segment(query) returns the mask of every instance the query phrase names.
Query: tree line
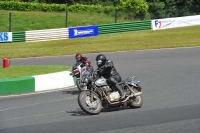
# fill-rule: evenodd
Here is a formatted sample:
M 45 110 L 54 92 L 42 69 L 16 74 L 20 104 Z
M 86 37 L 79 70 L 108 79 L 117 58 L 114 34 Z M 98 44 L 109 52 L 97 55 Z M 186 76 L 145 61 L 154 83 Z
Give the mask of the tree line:
M 72 5 L 76 3 L 83 4 L 94 4 L 111 5 L 115 3 L 116 2 L 125 1 L 127 0 L 19 0 L 17 1 L 29 2 L 33 2 L 46 3 L 50 3 L 48 4 L 52 3 L 63 4 L 67 3 L 68 5 Z M 164 4 L 166 6 L 185 6 L 200 5 L 200 0 L 146 0 L 147 3 L 162 4 Z M 133 1 L 135 0 L 131 0 Z
M 58 4 L 61 6 L 55 5 L 49 6 L 42 10 L 48 11 L 49 10 L 55 11 L 60 11 L 64 10 L 65 6 L 67 5 L 71 11 L 85 10 L 101 12 L 106 12 L 104 13 L 111 12 L 113 8 L 117 9 L 120 13 L 120 11 L 125 12 L 130 16 L 137 18 L 143 19 L 147 18 L 148 19 L 155 19 L 160 18 L 175 17 L 184 16 L 195 15 L 199 15 L 200 13 L 200 0 L 0 0 L 0 2 L 3 1 L 11 1 L 18 2 L 16 1 L 28 3 L 30 2 L 35 3 L 54 4 Z M 16 3 L 13 3 L 9 5 L 11 8 L 16 7 Z M 9 4 L 5 3 L 1 6 L 4 7 Z M 27 6 L 32 8 L 31 3 Z M 40 5 L 36 6 L 40 9 L 41 9 Z M 17 7 L 21 7 L 21 5 Z M 42 7 L 44 7 L 43 4 Z

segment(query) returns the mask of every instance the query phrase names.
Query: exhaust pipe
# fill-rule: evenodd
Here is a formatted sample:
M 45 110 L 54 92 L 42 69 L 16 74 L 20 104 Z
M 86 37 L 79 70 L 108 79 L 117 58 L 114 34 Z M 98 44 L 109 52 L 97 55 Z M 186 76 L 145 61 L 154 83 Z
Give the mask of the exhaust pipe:
M 142 92 L 138 92 L 133 94 L 135 96 L 139 96 L 143 93 Z

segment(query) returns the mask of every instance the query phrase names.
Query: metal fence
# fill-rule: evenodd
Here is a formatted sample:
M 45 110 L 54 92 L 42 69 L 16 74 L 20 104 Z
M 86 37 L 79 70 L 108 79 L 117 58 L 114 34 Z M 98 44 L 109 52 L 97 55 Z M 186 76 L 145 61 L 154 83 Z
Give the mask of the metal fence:
M 91 25 L 98 25 L 114 23 L 125 22 L 131 22 L 141 20 L 147 20 L 164 18 L 185 16 L 198 15 L 200 14 L 200 6 L 196 5 L 197 6 L 171 7 L 165 7 L 161 9 L 155 9 L 152 7 L 150 7 L 148 12 L 145 16 L 141 15 L 136 15 L 132 10 L 124 11 L 114 9 L 110 10 L 106 10 L 100 13 L 94 12 L 88 12 L 84 11 L 72 12 L 67 11 L 65 12 L 30 12 L 10 11 L 0 10 L 0 32 L 4 32 L 11 31 L 13 32 L 18 31 L 41 30 L 46 29 L 63 28 L 68 27 L 82 26 Z

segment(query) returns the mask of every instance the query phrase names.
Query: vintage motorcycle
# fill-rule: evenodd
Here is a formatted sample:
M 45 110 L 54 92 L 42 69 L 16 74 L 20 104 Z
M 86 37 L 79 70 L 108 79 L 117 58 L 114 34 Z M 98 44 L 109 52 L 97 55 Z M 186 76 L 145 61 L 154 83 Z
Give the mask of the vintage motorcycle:
M 143 102 L 142 93 L 141 91 L 142 89 L 139 84 L 141 82 L 135 80 L 136 78 L 135 76 L 131 77 L 129 77 L 126 79 L 121 81 L 119 84 L 121 84 L 126 92 L 126 96 L 124 100 L 120 100 L 120 96 L 117 90 L 111 89 L 107 83 L 105 78 L 96 76 L 96 78 L 94 74 L 93 73 L 93 77 L 94 78 L 90 77 L 91 82 L 91 86 L 88 90 L 80 92 L 78 96 L 78 103 L 81 109 L 85 112 L 92 115 L 99 114 L 102 108 L 102 107 L 107 109 L 117 107 L 124 106 L 128 106 L 131 108 L 139 108 L 142 106 Z
M 87 65 L 85 65 L 81 63 L 80 62 L 74 70 L 73 68 L 73 73 L 70 73 L 70 75 L 74 77 L 75 75 L 76 79 L 76 83 L 77 87 L 79 90 L 80 91 L 85 90 L 89 90 L 87 89 L 91 86 L 90 83 L 91 85 L 90 80 L 90 76 L 92 76 L 93 72 L 93 68 L 91 68 Z

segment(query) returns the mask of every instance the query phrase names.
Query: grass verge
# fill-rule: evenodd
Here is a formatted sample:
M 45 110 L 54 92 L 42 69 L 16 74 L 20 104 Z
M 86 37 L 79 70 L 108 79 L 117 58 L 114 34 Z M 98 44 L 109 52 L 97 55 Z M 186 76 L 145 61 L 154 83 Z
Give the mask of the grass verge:
M 10 43 L 0 44 L 0 58 L 6 57 L 11 58 L 22 58 L 31 57 L 52 56 L 67 55 L 74 54 L 78 52 L 83 53 L 97 53 L 102 52 L 125 51 L 130 50 L 153 49 L 168 48 L 181 47 L 185 47 L 200 46 L 200 25 L 198 26 L 194 26 L 179 28 L 168 29 L 164 30 L 150 31 L 146 31 L 128 32 L 117 34 L 111 34 L 88 38 L 72 39 L 61 40 L 55 41 L 40 42 L 20 43 Z
M 0 32 L 5 32 L 9 31 L 8 25 L 9 23 L 9 13 L 11 13 L 11 30 L 12 32 L 17 31 L 39 30 L 44 29 L 65 28 L 67 23 L 68 28 L 69 27 L 79 26 L 88 25 L 94 25 L 101 24 L 114 23 L 115 21 L 114 15 L 107 15 L 103 13 L 85 12 L 78 12 L 74 13 L 72 12 L 68 12 L 68 20 L 66 24 L 66 12 L 44 12 L 34 11 L 30 12 L 18 11 L 14 11 L 0 10 L 0 19 L 1 17 L 0 26 Z M 120 18 L 119 17 L 118 22 L 124 22 L 125 20 Z
M 30 76 L 44 74 L 52 73 L 57 72 L 70 70 L 72 68 L 68 66 L 11 66 L 8 68 L 0 68 L 0 79 L 11 78 L 15 78 L 19 77 Z

